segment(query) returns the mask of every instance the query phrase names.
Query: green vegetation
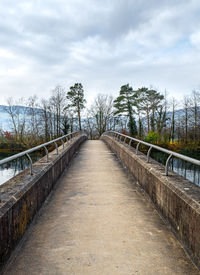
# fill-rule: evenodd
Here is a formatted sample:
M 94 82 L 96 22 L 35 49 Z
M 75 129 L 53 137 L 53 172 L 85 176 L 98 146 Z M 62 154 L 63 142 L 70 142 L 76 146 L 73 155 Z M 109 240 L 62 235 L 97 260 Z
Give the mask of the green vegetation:
M 43 99 L 39 100 L 36 96 L 31 97 L 26 100 L 20 100 L 8 99 L 5 109 L 10 118 L 10 123 L 13 129 L 9 132 L 4 132 L 0 129 L 0 151 L 17 151 L 32 147 L 67 133 L 79 130 L 86 130 L 91 139 L 98 138 L 104 132 L 108 130 L 113 130 L 118 131 L 178 152 L 182 152 L 188 155 L 200 154 L 200 91 L 194 91 L 189 95 L 178 101 L 174 98 L 167 98 L 167 92 L 163 94 L 152 88 L 142 87 L 135 90 L 128 84 L 121 86 L 118 97 L 114 98 L 105 94 L 98 94 L 91 105 L 85 112 L 84 116 L 82 115 L 86 102 L 82 83 L 76 83 L 70 87 L 68 93 L 62 86 L 58 85 L 54 88 L 49 99 Z
M 80 132 L 82 130 L 81 123 L 81 109 L 82 111 L 85 107 L 86 100 L 85 100 L 84 96 L 84 92 L 83 87 L 81 83 L 75 83 L 73 87 L 72 85 L 70 88 L 70 90 L 67 94 L 67 98 L 69 101 L 69 103 L 66 109 L 70 108 L 74 109 L 77 114 L 79 123 L 79 128 Z
M 135 105 L 136 107 L 136 99 L 137 95 L 133 88 L 129 86 L 129 84 L 122 86 L 120 90 L 120 94 L 116 99 L 114 102 L 114 107 L 116 108 L 116 112 L 115 110 L 114 115 L 123 115 L 128 116 L 129 120 L 128 125 L 129 131 L 132 136 L 136 136 L 137 134 L 137 128 L 135 119 L 133 115 L 135 112 L 133 108 Z

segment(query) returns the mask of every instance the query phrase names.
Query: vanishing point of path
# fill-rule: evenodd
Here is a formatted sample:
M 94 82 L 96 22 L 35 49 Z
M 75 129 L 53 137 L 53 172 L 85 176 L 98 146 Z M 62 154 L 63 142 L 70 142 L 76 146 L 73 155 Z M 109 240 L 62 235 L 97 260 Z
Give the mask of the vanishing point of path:
M 68 169 L 59 182 L 48 201 L 42 208 L 34 223 L 26 235 L 23 242 L 7 267 L 5 273 L 10 275 L 25 274 L 29 275 L 40 274 L 72 274 L 76 275 L 83 274 L 113 275 L 122 274 L 126 275 L 139 274 L 170 274 L 188 274 L 200 274 L 196 268 L 185 253 L 183 249 L 150 203 L 142 194 L 133 179 L 122 167 L 115 157 L 102 141 L 87 141 L 83 145 Z

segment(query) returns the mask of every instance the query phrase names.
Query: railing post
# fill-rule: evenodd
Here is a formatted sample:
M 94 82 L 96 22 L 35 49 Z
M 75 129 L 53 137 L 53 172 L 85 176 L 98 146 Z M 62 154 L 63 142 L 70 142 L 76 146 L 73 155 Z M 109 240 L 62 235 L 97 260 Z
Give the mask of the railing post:
M 32 160 L 29 154 L 27 152 L 26 155 L 29 161 L 30 165 L 30 175 L 33 175 L 33 165 Z
M 123 144 L 124 143 L 125 145 L 126 139 L 126 138 L 125 136 Z
M 56 154 L 58 155 L 59 154 L 58 150 L 58 146 L 56 142 L 54 140 L 54 142 L 56 149 Z
M 139 142 L 136 147 L 136 155 L 138 155 L 138 153 L 140 142 Z
M 170 155 L 169 156 L 167 159 L 165 166 L 165 175 L 168 176 L 168 172 L 169 162 L 172 156 L 172 154 Z
M 44 146 L 44 148 L 46 153 L 47 163 L 49 159 L 49 157 L 48 150 L 46 146 Z
M 132 138 L 131 140 L 130 138 L 129 145 L 129 149 L 131 146 Z
M 61 139 L 61 140 L 63 148 L 64 150 L 64 142 L 62 138 Z
M 147 160 L 145 161 L 149 162 L 150 152 L 151 154 L 152 147 L 150 147 L 147 153 Z

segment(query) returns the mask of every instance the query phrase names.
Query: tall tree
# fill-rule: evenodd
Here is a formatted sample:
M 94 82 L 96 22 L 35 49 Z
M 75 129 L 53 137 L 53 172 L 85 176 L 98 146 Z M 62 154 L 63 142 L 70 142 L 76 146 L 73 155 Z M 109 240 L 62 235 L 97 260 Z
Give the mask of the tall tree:
M 171 123 L 170 136 L 171 141 L 174 142 L 175 136 L 175 115 L 177 104 L 176 99 L 173 97 L 171 101 L 172 109 Z
M 137 111 L 138 109 L 140 114 L 142 113 L 146 113 L 147 123 L 147 132 L 151 131 L 150 130 L 150 103 L 148 99 L 148 88 L 144 87 L 142 87 L 137 90 L 137 102 L 136 100 L 137 104 L 136 103 L 137 107 Z
M 165 106 L 161 105 L 157 108 L 156 116 L 154 117 L 157 128 L 157 132 L 159 136 L 159 140 L 161 140 L 161 135 L 164 128 L 165 130 L 167 119 L 168 119 L 167 116 L 167 112 Z
M 160 93 L 153 89 L 149 89 L 145 87 L 144 87 L 137 89 L 137 95 L 138 97 L 137 102 L 138 108 L 142 111 L 146 113 L 147 121 L 147 130 L 149 133 L 150 129 L 150 125 L 152 131 L 155 131 L 155 114 L 157 109 L 161 107 L 164 96 L 160 94 Z
M 91 109 L 89 112 L 90 117 L 92 117 L 95 122 L 95 127 L 98 134 L 100 136 L 106 131 L 111 129 L 110 126 L 110 120 L 112 119 L 113 111 L 113 100 L 112 96 L 109 97 L 108 95 L 100 94 L 98 94 L 92 106 L 91 105 Z
M 30 117 L 29 128 L 29 132 L 33 140 L 33 138 L 37 140 L 39 137 L 40 131 L 39 133 L 39 128 L 41 124 L 40 120 L 40 116 L 41 110 L 37 107 L 39 107 L 38 100 L 37 96 L 35 95 L 34 95 L 28 98 L 28 111 L 27 115 Z
M 52 110 L 54 117 L 54 135 L 58 136 L 61 135 L 62 127 L 62 117 L 64 109 L 65 103 L 65 91 L 63 87 L 59 85 L 57 85 L 52 91 L 52 95 L 50 99 L 50 103 L 52 108 Z
M 24 142 L 23 141 L 23 140 L 25 133 L 26 127 L 27 109 L 29 108 L 25 107 L 26 103 L 26 102 L 23 97 L 17 100 L 13 100 L 12 98 L 8 98 L 7 101 L 8 106 L 5 106 L 5 110 L 9 115 L 11 119 L 15 136 L 16 141 Z
M 163 114 L 165 113 L 164 117 L 162 118 L 164 119 L 165 116 L 166 119 L 166 107 L 165 105 L 163 109 L 163 102 L 164 96 L 160 94 L 160 93 L 155 90 L 151 89 L 148 93 L 149 94 L 149 98 L 151 109 L 151 130 L 154 131 L 155 131 L 155 114 L 157 110 L 159 114 L 161 109 Z M 164 121 L 162 122 L 164 123 Z M 164 128 L 164 124 L 163 125 Z
M 50 138 L 52 134 L 51 129 L 51 112 L 49 110 L 49 100 L 43 99 L 42 98 L 40 107 L 41 109 L 41 120 L 43 123 L 43 131 L 44 133 L 45 141 L 48 141 Z
M 115 115 L 123 115 L 128 116 L 129 120 L 128 126 L 129 128 L 130 134 L 134 136 L 137 135 L 137 129 L 136 122 L 134 116 L 134 111 L 133 107 L 136 106 L 136 102 L 137 94 L 129 84 L 128 84 L 121 86 L 120 93 L 120 94 L 116 99 L 114 102 L 114 107 L 116 108 Z
M 184 118 L 185 126 L 184 124 L 185 130 L 185 143 L 189 142 L 188 141 L 188 136 L 189 120 L 189 114 L 190 102 L 191 104 L 189 96 L 184 96 L 184 103 L 183 101 L 184 107 Z
M 81 130 L 81 112 L 85 107 L 86 100 L 85 100 L 84 96 L 84 92 L 83 87 L 81 83 L 75 83 L 73 87 L 72 85 L 70 88 L 70 92 L 69 90 L 67 94 L 67 98 L 69 101 L 68 108 L 70 108 L 74 109 L 78 116 L 79 126 L 79 130 Z

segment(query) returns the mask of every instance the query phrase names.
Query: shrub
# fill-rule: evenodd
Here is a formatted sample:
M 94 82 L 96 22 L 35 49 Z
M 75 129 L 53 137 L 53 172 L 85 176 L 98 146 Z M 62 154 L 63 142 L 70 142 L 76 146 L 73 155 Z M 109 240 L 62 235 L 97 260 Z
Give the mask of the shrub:
M 159 134 L 156 132 L 149 132 L 147 136 L 146 136 L 144 140 L 149 143 L 157 144 L 159 139 Z

